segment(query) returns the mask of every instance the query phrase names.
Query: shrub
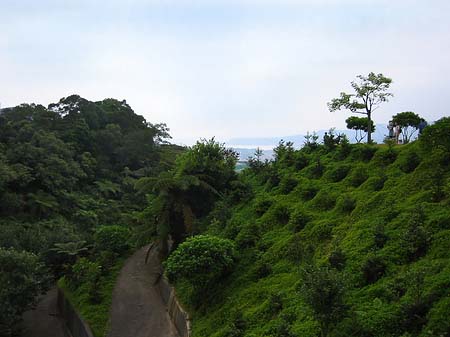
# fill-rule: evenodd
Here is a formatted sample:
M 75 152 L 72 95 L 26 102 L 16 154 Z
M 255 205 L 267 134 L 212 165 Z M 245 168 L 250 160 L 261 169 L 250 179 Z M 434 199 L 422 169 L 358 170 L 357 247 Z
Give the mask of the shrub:
M 272 206 L 273 202 L 273 199 L 265 198 L 259 198 L 261 199 L 257 199 L 254 208 L 254 210 L 257 216 L 260 217 L 265 213 L 266 213 L 268 209 Z
M 427 151 L 431 151 L 439 147 L 443 148 L 448 152 L 450 152 L 450 117 L 444 117 L 439 120 L 434 124 L 425 128 L 422 134 L 419 139 L 420 141 L 420 145 Z
M 238 246 L 242 248 L 247 248 L 255 246 L 256 242 L 258 241 L 260 237 L 259 232 L 259 226 L 253 223 L 249 224 L 247 224 L 243 226 L 243 227 L 237 236 L 235 240 Z
M 341 276 L 334 270 L 324 267 L 313 267 L 308 269 L 303 270 L 301 277 L 300 290 L 299 294 L 302 296 L 305 302 L 311 309 L 315 318 L 320 325 L 322 336 L 327 336 L 332 327 L 345 315 L 346 307 L 343 300 L 345 291 L 344 284 Z
M 346 257 L 345 255 L 340 248 L 335 248 L 331 253 L 328 259 L 330 266 L 338 270 L 342 270 L 345 266 L 346 261 Z
M 368 178 L 364 184 L 364 186 L 373 191 L 379 191 L 382 189 L 383 189 L 385 182 L 387 179 L 388 178 L 384 175 L 378 175 L 380 176 L 375 176 Z
M 306 181 L 302 183 L 298 189 L 299 194 L 301 198 L 305 201 L 307 201 L 313 199 L 316 195 L 318 193 L 319 189 L 317 185 L 309 181 Z
M 398 166 L 404 173 L 408 173 L 413 172 L 420 163 L 421 160 L 418 154 L 414 151 L 403 151 L 399 156 L 399 157 L 396 162 Z
M 377 255 L 369 255 L 364 264 L 362 268 L 364 280 L 365 280 L 366 284 L 370 284 L 374 283 L 384 276 L 386 269 L 386 264 L 383 258 Z
M 172 252 L 164 264 L 166 274 L 170 281 L 184 280 L 191 284 L 195 292 L 204 291 L 216 281 L 231 271 L 234 265 L 236 257 L 234 243 L 230 240 L 208 235 L 199 235 L 187 239 L 187 240 L 179 245 L 176 250 Z
M 286 224 L 289 222 L 290 216 L 290 210 L 286 204 L 280 202 L 276 202 L 278 203 L 273 204 L 270 208 L 264 215 L 264 221 L 271 223 L 280 224 Z
M 376 152 L 374 156 L 372 161 L 378 165 L 385 166 L 389 165 L 395 161 L 397 157 L 397 153 L 392 146 L 390 146 L 386 149 L 381 149 Z
M 369 161 L 371 160 L 375 153 L 376 153 L 377 149 L 376 147 L 372 145 L 362 144 L 356 144 L 353 148 L 351 153 L 351 157 L 356 160 Z
M 94 235 L 95 245 L 98 250 L 103 251 L 107 250 L 117 254 L 121 254 L 128 250 L 130 246 L 128 241 L 130 237 L 130 233 L 129 229 L 121 226 L 114 225 L 112 226 L 103 226 L 97 229 Z
M 290 217 L 289 223 L 289 227 L 292 231 L 297 232 L 301 231 L 312 219 L 311 215 L 302 208 L 296 208 L 292 213 Z
M 327 170 L 326 178 L 332 182 L 338 182 L 342 180 L 346 177 L 350 170 L 350 166 L 348 165 L 340 165 L 328 171 Z
M 348 178 L 348 182 L 349 182 L 351 186 L 356 187 L 360 186 L 363 183 L 368 179 L 368 172 L 365 166 L 361 165 L 357 165 L 352 171 L 349 177 Z
M 314 198 L 312 202 L 313 202 L 314 207 L 321 210 L 327 210 L 331 209 L 335 206 L 336 200 L 336 196 L 329 192 L 330 191 L 321 190 Z
M 85 258 L 80 258 L 72 267 L 72 272 L 69 276 L 69 280 L 71 287 L 76 288 L 83 285 L 87 288 L 88 297 L 91 302 L 95 303 L 99 303 L 101 300 L 101 295 L 99 291 L 99 283 L 102 272 L 102 269 L 100 264 L 96 262 L 92 262 Z
M 37 296 L 47 289 L 49 278 L 48 280 L 47 272 L 37 256 L 31 253 L 25 252 L 20 252 L 13 249 L 8 249 L 0 248 L 0 331 L 0 335 L 5 336 L 9 336 L 13 334 L 17 328 L 17 323 L 20 322 L 21 316 L 24 311 L 31 309 Z
M 344 213 L 350 213 L 355 209 L 356 205 L 356 200 L 352 196 L 348 194 L 341 195 L 338 199 L 336 207 L 339 210 Z
M 279 191 L 283 194 L 287 194 L 291 192 L 298 184 L 298 181 L 294 178 L 288 176 L 284 176 L 281 180 L 280 184 L 279 185 Z
M 300 171 L 301 170 L 309 165 L 309 159 L 307 155 L 300 151 L 298 151 L 296 156 L 295 157 L 295 161 L 294 163 L 296 170 Z

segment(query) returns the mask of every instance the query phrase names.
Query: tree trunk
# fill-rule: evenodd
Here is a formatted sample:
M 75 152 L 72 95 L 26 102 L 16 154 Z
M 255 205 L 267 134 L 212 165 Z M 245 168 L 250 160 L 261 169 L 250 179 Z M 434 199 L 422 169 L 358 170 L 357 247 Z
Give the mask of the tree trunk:
M 367 144 L 371 144 L 372 142 L 372 137 L 371 135 L 372 131 L 372 127 L 371 112 L 369 111 L 367 111 L 368 126 L 367 128 L 368 132 L 367 137 Z

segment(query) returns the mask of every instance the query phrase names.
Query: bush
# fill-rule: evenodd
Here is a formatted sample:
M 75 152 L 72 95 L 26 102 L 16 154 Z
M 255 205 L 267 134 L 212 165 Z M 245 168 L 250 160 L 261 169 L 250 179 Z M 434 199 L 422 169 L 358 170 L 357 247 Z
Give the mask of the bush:
M 287 176 L 286 176 L 282 178 L 281 181 L 279 185 L 279 189 L 282 194 L 287 194 L 291 192 L 298 184 L 298 181 L 294 178 Z
M 332 327 L 345 315 L 346 307 L 343 300 L 345 291 L 344 283 L 340 274 L 333 270 L 325 267 L 315 267 L 303 270 L 301 277 L 302 281 L 300 285 L 299 293 L 303 298 L 305 302 L 311 309 L 315 318 L 320 324 L 322 336 L 327 336 Z
M 24 251 L 20 252 L 13 249 L 8 249 L 0 248 L 0 324 L 0 335 L 5 336 L 9 336 L 13 334 L 17 328 L 17 324 L 20 320 L 23 312 L 31 308 L 35 302 L 35 297 L 47 289 L 49 280 L 45 268 L 36 255 Z
M 371 160 L 375 153 L 376 153 L 377 149 L 376 147 L 372 145 L 362 144 L 356 144 L 353 148 L 352 152 L 351 153 L 351 157 L 356 160 L 366 161 L 367 162 Z
M 349 182 L 351 186 L 356 187 L 360 186 L 363 183 L 368 179 L 368 172 L 365 166 L 361 165 L 357 165 L 352 171 L 349 177 L 348 178 L 348 182 Z
M 70 286 L 74 289 L 83 285 L 87 288 L 88 297 L 91 302 L 96 303 L 100 302 L 101 299 L 99 291 L 99 283 L 102 272 L 101 266 L 99 263 L 90 261 L 86 258 L 80 258 L 72 267 L 71 273 L 69 277 Z
M 356 200 L 349 194 L 345 194 L 341 196 L 338 199 L 336 207 L 339 210 L 344 213 L 350 213 L 355 209 L 356 205 Z
M 131 247 L 128 241 L 130 237 L 130 233 L 129 229 L 121 226 L 114 225 L 112 226 L 103 226 L 97 229 L 94 235 L 95 245 L 98 250 L 103 251 L 110 251 L 117 254 L 121 254 L 127 251 Z
M 413 172 L 420 163 L 421 160 L 418 154 L 414 151 L 403 151 L 399 156 L 397 160 L 397 164 L 400 169 L 405 173 L 409 173 Z
M 366 284 L 370 284 L 374 283 L 384 276 L 386 269 L 386 264 L 383 258 L 379 256 L 375 255 L 369 255 L 364 264 L 362 269 L 363 273 L 364 281 L 365 279 Z
M 372 191 L 379 191 L 383 188 L 387 178 L 385 175 L 378 175 L 380 176 L 375 176 L 368 178 L 364 184 L 364 188 L 365 187 Z
M 338 270 L 342 270 L 345 266 L 346 261 L 346 257 L 345 255 L 340 248 L 335 248 L 331 253 L 328 259 L 330 266 Z
M 172 252 L 164 264 L 166 274 L 170 281 L 174 282 L 181 279 L 191 284 L 195 292 L 201 291 L 205 291 L 216 281 L 230 272 L 235 262 L 236 257 L 234 243 L 230 240 L 208 235 L 199 235 L 187 239 L 187 240 L 179 245 L 176 250 Z
M 311 200 L 315 197 L 319 190 L 319 187 L 315 184 L 309 181 L 305 181 L 298 186 L 298 191 L 301 198 L 305 201 Z
M 419 139 L 420 140 L 420 144 L 425 151 L 431 151 L 439 147 L 443 148 L 448 152 L 450 152 L 450 117 L 444 117 L 439 120 L 434 124 L 425 128 L 422 134 Z
M 243 226 L 243 227 L 237 236 L 235 240 L 238 246 L 242 248 L 247 248 L 255 246 L 260 237 L 259 232 L 259 226 L 253 223 L 249 224 L 247 224 Z
M 284 225 L 288 223 L 290 218 L 290 210 L 287 205 L 284 204 L 284 203 L 278 202 L 271 206 L 269 210 L 265 213 L 263 218 L 265 222 L 276 224 L 282 224 Z
M 268 198 L 259 198 L 258 200 L 257 198 L 254 208 L 254 210 L 257 216 L 260 217 L 266 213 L 268 209 L 272 206 L 273 202 L 273 200 Z
M 312 219 L 311 215 L 308 213 L 302 208 L 298 208 L 293 211 L 289 220 L 289 227 L 292 231 L 297 232 L 301 231 Z
M 329 191 L 321 190 L 314 198 L 312 201 L 314 205 L 317 209 L 324 210 L 328 210 L 332 209 L 335 205 L 336 203 L 336 199 L 335 195 L 331 194 Z
M 326 178 L 332 182 L 338 182 L 342 180 L 346 177 L 350 170 L 350 166 L 348 165 L 340 165 L 336 167 L 327 171 Z

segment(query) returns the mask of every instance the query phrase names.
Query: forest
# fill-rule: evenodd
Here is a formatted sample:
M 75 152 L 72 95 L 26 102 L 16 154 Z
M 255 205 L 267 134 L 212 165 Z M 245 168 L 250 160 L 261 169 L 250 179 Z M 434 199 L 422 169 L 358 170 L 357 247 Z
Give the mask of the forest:
M 310 135 L 298 150 L 289 142 L 280 141 L 271 160 L 261 160 L 259 153 L 249 159 L 249 167 L 236 173 L 237 154 L 214 139 L 203 139 L 187 149 L 171 144 L 167 125 L 150 123 L 135 113 L 126 102 L 108 99 L 94 103 L 74 95 L 46 107 L 34 104 L 5 109 L 0 112 L 0 285 L 0 336 L 12 336 L 18 333 L 22 313 L 33 306 L 36 296 L 57 282 L 90 325 L 96 337 L 105 335 L 113 285 L 124 259 L 134 250 L 151 242 L 158 242 L 166 276 L 175 286 L 180 300 L 192 316 L 194 337 L 371 336 L 375 337 L 450 336 L 450 125 L 450 117 L 445 117 L 424 129 L 418 140 L 399 145 L 388 138 L 384 144 L 353 144 L 331 131 L 322 141 Z

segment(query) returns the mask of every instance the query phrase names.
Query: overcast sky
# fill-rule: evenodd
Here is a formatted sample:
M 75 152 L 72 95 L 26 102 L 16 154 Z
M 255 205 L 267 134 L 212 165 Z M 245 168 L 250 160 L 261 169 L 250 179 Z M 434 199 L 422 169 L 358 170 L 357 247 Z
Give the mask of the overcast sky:
M 167 122 L 174 140 L 188 143 L 198 138 L 215 136 L 222 141 L 235 137 L 280 136 L 333 127 L 344 128 L 347 112 L 328 113 L 326 103 L 342 91 L 350 90 L 350 83 L 358 74 L 381 73 L 393 79 L 392 90 L 395 97 L 375 112 L 375 123 L 386 123 L 391 115 L 401 111 L 415 111 L 430 121 L 450 114 L 447 98 L 450 93 L 450 1 L 445 0 L 206 0 L 0 0 L 0 101 L 3 107 L 34 102 L 46 105 L 68 95 L 76 93 L 90 100 L 98 100 L 109 97 L 126 100 L 137 113 L 154 123 Z

